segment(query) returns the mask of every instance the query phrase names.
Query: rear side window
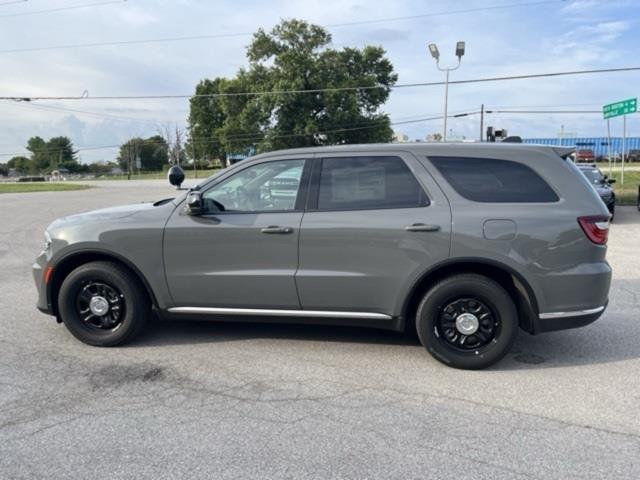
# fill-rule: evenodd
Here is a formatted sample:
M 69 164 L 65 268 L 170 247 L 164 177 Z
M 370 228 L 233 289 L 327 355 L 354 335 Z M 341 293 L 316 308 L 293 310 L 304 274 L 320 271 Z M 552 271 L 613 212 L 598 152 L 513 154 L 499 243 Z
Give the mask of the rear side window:
M 428 204 L 427 198 L 416 178 L 400 157 L 355 157 L 323 158 L 320 171 L 318 201 L 318 209 L 327 210 L 375 209 L 392 208 L 406 208 L 424 206 Z
M 544 203 L 557 202 L 559 198 L 547 183 L 534 171 L 528 166 L 512 161 L 493 159 L 457 157 L 428 157 L 429 159 L 461 197 L 477 202 L 498 203 Z

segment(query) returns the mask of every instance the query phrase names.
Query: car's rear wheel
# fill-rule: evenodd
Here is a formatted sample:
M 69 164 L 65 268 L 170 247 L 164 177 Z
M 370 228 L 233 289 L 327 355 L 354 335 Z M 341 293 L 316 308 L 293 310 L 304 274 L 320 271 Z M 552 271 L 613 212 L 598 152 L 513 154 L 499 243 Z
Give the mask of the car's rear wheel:
M 488 367 L 503 358 L 509 351 L 516 337 L 518 330 L 518 321 L 517 310 L 511 297 L 501 285 L 487 277 L 476 274 L 456 274 L 440 281 L 427 291 L 417 310 L 416 323 L 417 332 L 421 342 L 434 358 L 451 367 L 465 369 L 480 369 Z
M 126 269 L 115 263 L 109 262 L 91 262 L 76 268 L 66 277 L 61 286 L 58 299 L 59 313 L 67 329 L 77 338 L 87 344 L 97 346 L 116 346 L 131 340 L 143 329 L 149 314 L 149 302 L 147 294 L 136 276 Z

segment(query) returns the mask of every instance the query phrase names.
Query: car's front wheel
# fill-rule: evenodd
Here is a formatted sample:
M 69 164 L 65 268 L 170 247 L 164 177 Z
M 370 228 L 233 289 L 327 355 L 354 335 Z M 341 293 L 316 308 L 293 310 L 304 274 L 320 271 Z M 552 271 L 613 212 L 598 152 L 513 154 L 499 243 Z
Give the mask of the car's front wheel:
M 417 332 L 421 342 L 434 358 L 451 367 L 465 369 L 480 369 L 488 367 L 503 358 L 511 348 L 518 331 L 518 319 L 516 307 L 508 292 L 499 284 L 490 278 L 476 274 L 456 274 L 440 281 L 427 291 L 417 310 L 416 323 Z
M 142 330 L 149 314 L 149 302 L 147 294 L 137 277 L 128 270 L 115 263 L 102 261 L 88 263 L 73 270 L 64 280 L 59 291 L 58 302 L 59 313 L 67 329 L 77 338 L 87 344 L 95 346 L 114 346 L 122 344 L 132 339 Z

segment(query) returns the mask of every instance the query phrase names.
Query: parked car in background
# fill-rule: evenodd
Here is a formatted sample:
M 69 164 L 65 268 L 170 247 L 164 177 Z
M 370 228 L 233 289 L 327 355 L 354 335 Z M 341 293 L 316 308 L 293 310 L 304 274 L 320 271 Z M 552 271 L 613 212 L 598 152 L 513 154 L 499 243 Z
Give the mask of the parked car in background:
M 594 165 L 578 165 L 578 168 L 596 191 L 604 203 L 611 214 L 611 219 L 612 221 L 615 214 L 615 202 L 616 200 L 615 193 L 611 185 L 617 181 L 614 179 L 610 179 L 600 171 L 601 170 Z
M 638 149 L 631 149 L 633 150 L 629 150 L 627 158 L 630 162 L 640 162 L 640 150 Z
M 77 339 L 94 346 L 115 346 L 129 341 L 142 330 L 152 309 L 165 319 L 193 318 L 335 324 L 414 332 L 435 359 L 454 368 L 484 369 L 507 355 L 520 329 L 531 334 L 584 326 L 599 318 L 607 306 L 612 271 L 605 258 L 610 214 L 568 156 L 574 150 L 523 144 L 424 144 L 348 145 L 269 152 L 228 167 L 178 198 L 101 210 L 58 219 L 46 229 L 44 248 L 33 266 L 39 309 L 58 318 Z
M 595 156 L 593 150 L 589 149 L 580 149 L 582 150 L 577 150 L 575 154 L 575 158 L 576 162 L 580 163 L 583 162 L 595 162 Z

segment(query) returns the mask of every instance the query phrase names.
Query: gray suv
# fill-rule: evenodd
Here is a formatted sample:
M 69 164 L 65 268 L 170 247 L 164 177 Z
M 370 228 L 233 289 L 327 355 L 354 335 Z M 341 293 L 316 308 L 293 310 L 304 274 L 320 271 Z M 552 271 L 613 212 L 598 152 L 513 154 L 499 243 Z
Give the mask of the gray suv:
M 612 271 L 605 258 L 610 214 L 593 189 L 568 158 L 573 151 L 561 148 L 512 144 L 384 144 L 295 149 L 259 155 L 225 169 L 179 198 L 95 211 L 59 219 L 46 228 L 45 247 L 32 268 L 39 295 L 38 308 L 62 321 L 73 335 L 90 345 L 113 346 L 131 340 L 143 327 L 152 310 L 165 319 L 207 318 L 365 326 L 400 331 L 415 331 L 426 348 L 437 360 L 456 368 L 478 369 L 491 365 L 506 355 L 520 329 L 532 334 L 587 325 L 601 316 L 607 304 Z

